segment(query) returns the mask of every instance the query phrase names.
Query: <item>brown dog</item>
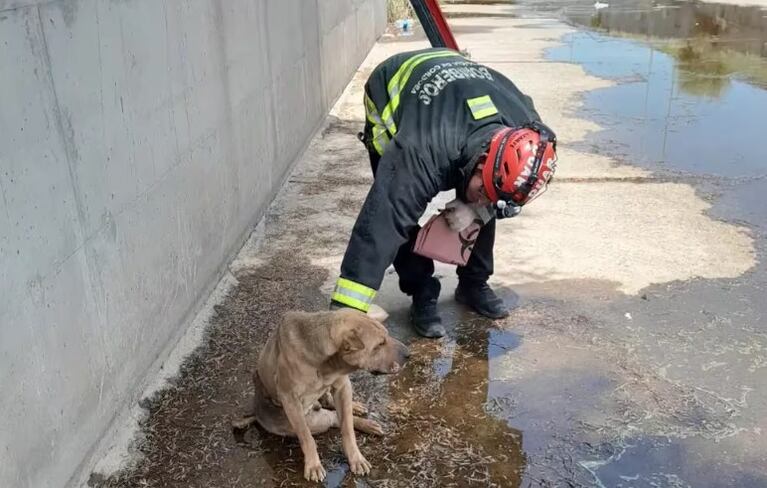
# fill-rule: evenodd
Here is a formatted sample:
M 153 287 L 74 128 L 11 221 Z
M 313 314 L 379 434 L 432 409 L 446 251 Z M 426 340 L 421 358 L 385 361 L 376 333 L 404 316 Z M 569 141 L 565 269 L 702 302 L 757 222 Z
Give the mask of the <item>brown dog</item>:
M 379 423 L 353 415 L 366 412 L 363 406 L 352 400 L 352 388 L 348 374 L 361 369 L 376 374 L 392 374 L 398 372 L 409 355 L 407 348 L 400 342 L 389 336 L 385 327 L 378 321 L 361 312 L 349 308 L 336 311 L 313 313 L 288 313 L 279 327 L 270 337 L 260 355 L 253 378 L 255 393 L 252 414 L 233 423 L 234 429 L 243 430 L 256 421 L 266 430 L 277 435 L 298 437 L 304 456 L 304 475 L 307 480 L 322 481 L 327 473 L 322 466 L 312 434 L 325 432 L 332 427 L 340 427 L 343 447 L 353 473 L 361 475 L 369 473 L 371 465 L 363 456 L 357 446 L 354 429 L 373 434 L 384 434 Z M 324 407 L 335 408 L 335 412 Z

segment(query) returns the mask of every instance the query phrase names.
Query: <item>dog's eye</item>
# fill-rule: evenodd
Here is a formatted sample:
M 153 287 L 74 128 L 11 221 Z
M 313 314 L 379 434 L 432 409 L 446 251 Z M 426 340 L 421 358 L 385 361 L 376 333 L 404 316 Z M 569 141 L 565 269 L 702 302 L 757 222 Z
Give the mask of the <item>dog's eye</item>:
M 376 348 L 374 349 L 378 349 L 385 345 L 386 341 L 385 339 L 374 347 Z

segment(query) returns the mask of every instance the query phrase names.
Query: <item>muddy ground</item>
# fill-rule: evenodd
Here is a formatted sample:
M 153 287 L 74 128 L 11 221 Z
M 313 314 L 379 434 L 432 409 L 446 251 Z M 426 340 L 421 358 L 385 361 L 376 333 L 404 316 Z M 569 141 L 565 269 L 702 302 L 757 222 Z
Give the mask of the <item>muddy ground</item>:
M 387 324 L 393 334 L 409 344 L 414 355 L 398 377 L 354 376 L 355 395 L 387 429 L 385 438 L 358 437 L 361 450 L 375 468 L 366 479 L 349 475 L 337 432 L 316 437 L 328 475 L 325 486 L 364 487 L 456 486 L 543 487 L 767 487 L 767 338 L 764 254 L 767 210 L 747 189 L 762 182 L 767 169 L 756 163 L 747 175 L 730 178 L 711 169 L 717 161 L 742 161 L 748 154 L 694 158 L 708 164 L 696 172 L 670 156 L 665 167 L 643 158 L 642 143 L 628 137 L 665 120 L 624 110 L 636 77 L 601 72 L 596 68 L 647 58 L 647 44 L 610 44 L 611 49 L 578 51 L 589 39 L 598 47 L 614 40 L 568 27 L 548 8 L 544 18 L 520 7 L 455 5 L 448 8 L 459 42 L 478 60 L 499 68 L 535 98 L 538 110 L 561 138 L 561 160 L 557 183 L 521 216 L 499 225 L 494 285 L 514 309 L 506 320 L 491 322 L 464 310 L 451 299 L 456 276 L 449 266 L 437 266 L 443 283 L 442 312 L 450 334 L 439 342 L 416 338 L 407 326 L 407 302 L 390 271 L 376 300 L 391 314 Z M 240 439 L 234 438 L 228 422 L 246 410 L 250 372 L 261 345 L 286 310 L 324 310 L 356 214 L 371 180 L 365 151 L 354 136 L 362 125 L 361 88 L 372 67 L 389 54 L 426 45 L 422 35 L 386 38 L 374 48 L 264 219 L 264 223 L 229 268 L 237 283 L 217 306 L 202 347 L 187 361 L 170 387 L 143 401 L 149 413 L 134 443 L 132 463 L 122 472 L 92 475 L 92 487 L 202 487 L 305 486 L 298 443 L 251 429 Z M 705 122 L 710 105 L 704 111 L 684 111 L 676 121 L 682 128 Z M 562 59 L 562 45 L 576 54 Z M 686 110 L 694 102 L 676 96 Z M 428 213 L 450 196 L 435 200 Z

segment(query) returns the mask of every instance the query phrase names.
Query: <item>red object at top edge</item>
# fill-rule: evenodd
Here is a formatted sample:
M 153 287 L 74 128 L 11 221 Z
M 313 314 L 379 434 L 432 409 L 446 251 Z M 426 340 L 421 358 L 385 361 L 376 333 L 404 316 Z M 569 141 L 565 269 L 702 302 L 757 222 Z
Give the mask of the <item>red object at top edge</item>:
M 423 0 L 430 12 L 433 18 L 446 47 L 458 51 L 460 51 L 456 41 L 447 23 L 437 0 Z

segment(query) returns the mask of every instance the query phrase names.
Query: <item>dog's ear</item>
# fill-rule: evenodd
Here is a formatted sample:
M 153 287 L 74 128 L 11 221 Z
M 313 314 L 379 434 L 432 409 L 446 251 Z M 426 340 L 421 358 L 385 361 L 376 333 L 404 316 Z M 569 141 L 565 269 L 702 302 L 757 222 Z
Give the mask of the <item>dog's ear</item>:
M 351 330 L 344 336 L 341 348 L 341 352 L 345 354 L 346 353 L 352 353 L 364 349 L 365 346 L 356 328 Z

